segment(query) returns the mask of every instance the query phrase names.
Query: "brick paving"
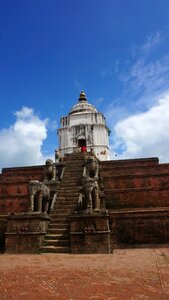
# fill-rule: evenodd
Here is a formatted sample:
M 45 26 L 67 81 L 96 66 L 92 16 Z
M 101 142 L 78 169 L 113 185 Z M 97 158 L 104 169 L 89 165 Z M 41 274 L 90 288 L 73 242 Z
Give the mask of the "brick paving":
M 115 299 L 126 300 L 142 300 L 153 299 L 164 300 L 169 299 L 169 248 L 167 246 L 159 248 L 116 250 L 110 255 L 80 255 L 62 254 L 18 255 L 0 254 L 0 299 L 31 300 L 45 299 L 58 300 L 85 300 L 89 299 L 96 300 L 111 300 Z

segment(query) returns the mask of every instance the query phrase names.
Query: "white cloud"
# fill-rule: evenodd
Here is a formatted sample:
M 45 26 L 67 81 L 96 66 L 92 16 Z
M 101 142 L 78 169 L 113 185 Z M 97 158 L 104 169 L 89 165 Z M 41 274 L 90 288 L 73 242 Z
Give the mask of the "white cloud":
M 149 55 L 152 49 L 153 51 L 154 49 L 154 48 L 161 44 L 164 39 L 165 39 L 168 34 L 168 28 L 164 28 L 166 29 L 162 31 L 156 31 L 156 32 L 149 35 L 145 38 L 145 40 L 142 45 L 138 46 L 139 45 L 134 45 L 132 48 L 132 55 L 133 57 L 138 56 L 139 53 L 142 57 L 143 54 L 144 56 L 148 54 Z
M 108 125 L 112 132 L 111 136 L 110 147 L 113 159 L 159 156 L 161 162 L 169 161 L 169 75 L 169 53 L 168 49 L 169 31 L 169 27 L 164 30 L 149 35 L 141 45 L 132 47 L 132 52 L 128 60 L 120 63 L 118 70 L 119 87 L 121 83 L 121 92 L 112 102 L 107 108 L 105 114 L 107 118 Z M 117 157 L 114 156 L 117 152 Z
M 120 153 L 117 158 L 128 158 L 145 157 L 158 156 L 161 162 L 169 161 L 169 90 L 165 94 L 160 97 L 157 104 L 149 109 L 148 111 L 131 116 L 117 123 L 114 129 L 115 136 L 114 137 L 114 143 L 112 146 L 113 149 Z
M 52 131 L 56 131 L 58 129 L 58 125 L 56 121 L 56 120 L 52 121 L 49 121 L 48 124 L 48 128 Z
M 168 54 L 163 57 L 156 60 L 146 61 L 146 59 L 142 57 L 143 58 L 139 58 L 133 65 L 132 64 L 126 73 L 121 75 L 120 79 L 126 83 L 128 85 L 127 89 L 130 89 L 130 98 L 132 95 L 133 99 L 137 94 L 141 92 L 141 96 L 136 100 L 138 101 L 144 97 L 145 100 L 146 98 L 145 96 L 149 95 L 150 93 L 154 95 L 158 92 L 158 93 L 167 88 L 168 84 L 169 76 L 169 54 Z
M 33 109 L 27 107 L 23 107 L 20 111 L 15 112 L 16 120 L 14 124 L 8 128 L 2 129 L 0 131 L 0 167 L 8 167 L 17 166 L 32 165 L 43 164 L 46 158 L 44 156 L 42 152 L 42 148 L 43 142 L 47 137 L 47 126 L 48 120 L 46 119 L 42 120 L 34 113 Z
M 162 35 L 159 31 L 156 31 L 156 32 L 148 36 L 148 37 L 145 43 L 142 45 L 141 50 L 145 52 L 146 51 L 148 51 L 153 48 L 160 43 L 161 43 L 163 37 L 163 33 Z
M 131 47 L 131 55 L 123 62 L 117 59 L 113 66 L 111 64 L 102 72 L 102 76 L 116 76 L 119 91 L 120 89 L 120 94 L 116 95 L 110 104 L 105 108 L 104 114 L 106 117 L 108 125 L 112 131 L 112 135 L 110 143 L 110 148 L 114 147 L 114 138 L 113 134 L 114 128 L 118 122 L 128 118 L 132 115 L 147 111 L 153 106 L 157 104 L 160 95 L 168 90 L 169 86 L 168 84 L 169 80 L 169 55 L 168 46 L 169 28 L 166 28 L 162 31 L 157 31 L 147 36 L 141 45 L 135 45 Z
M 118 66 L 118 82 L 121 87 L 121 91 L 119 96 L 116 96 L 116 105 L 112 105 L 112 109 L 115 107 L 117 110 L 117 105 L 124 111 L 130 114 L 139 110 L 145 110 L 155 104 L 160 94 L 168 90 L 169 74 L 169 53 L 168 49 L 169 33 L 169 28 L 166 28 L 162 31 L 157 31 L 154 33 L 149 35 L 144 41 L 144 43 L 138 46 L 137 45 L 132 48 L 131 54 L 127 61 L 122 62 L 122 60 Z M 108 109 L 108 114 L 111 115 L 110 113 L 111 105 Z

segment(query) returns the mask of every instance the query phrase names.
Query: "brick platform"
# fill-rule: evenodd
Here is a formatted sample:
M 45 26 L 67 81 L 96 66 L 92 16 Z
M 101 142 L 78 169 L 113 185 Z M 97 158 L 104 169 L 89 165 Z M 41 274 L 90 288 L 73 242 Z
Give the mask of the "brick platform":
M 169 246 L 165 246 L 160 248 L 120 250 L 114 250 L 113 254 L 101 255 L 78 255 L 56 254 L 30 255 L 10 255 L 8 254 L 0 255 L 0 299 L 31 300 L 58 300 L 85 300 L 89 299 L 108 300 L 116 299 L 123 300 L 151 299 L 154 300 L 165 300 L 169 299 Z
M 102 178 L 104 189 L 102 193 L 105 203 L 105 207 L 109 214 L 110 244 L 111 249 L 128 247 L 147 244 L 169 244 L 169 163 L 165 164 L 159 164 L 158 158 L 141 158 L 135 159 L 111 161 L 104 161 L 100 162 L 101 169 L 100 174 Z M 79 188 L 83 174 L 84 158 L 84 154 L 79 152 L 70 154 L 65 162 L 57 165 L 59 174 L 61 174 L 61 170 L 65 167 L 61 183 L 58 191 L 57 198 L 54 209 L 51 213 L 52 220 L 47 231 L 45 238 L 45 242 L 41 250 L 45 252 L 71 253 L 69 226 L 69 216 L 76 212 L 79 194 Z M 37 180 L 42 181 L 44 178 L 44 166 L 32 166 L 28 167 L 5 168 L 0 175 L 0 220 L 0 248 L 5 250 L 5 242 L 4 238 L 7 215 L 11 214 L 21 213 L 25 214 L 29 210 L 30 202 L 30 198 L 28 192 L 28 185 L 30 180 Z M 103 252 L 98 249 L 95 253 Z

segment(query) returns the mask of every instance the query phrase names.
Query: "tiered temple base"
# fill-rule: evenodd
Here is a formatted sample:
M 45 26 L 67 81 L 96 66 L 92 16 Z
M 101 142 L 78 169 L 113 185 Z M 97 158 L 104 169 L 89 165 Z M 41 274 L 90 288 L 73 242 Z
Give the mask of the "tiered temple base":
M 50 221 L 50 219 L 49 215 L 40 214 L 36 213 L 27 213 L 26 215 L 22 214 L 10 215 L 7 220 L 6 241 L 6 252 L 9 253 L 38 253 L 40 248 L 42 244 L 43 239 L 46 232 L 47 227 Z
M 81 254 L 96 253 L 94 254 L 110 253 L 110 240 L 109 219 L 109 215 L 105 212 L 106 213 L 99 212 L 101 213 L 95 213 L 93 212 L 89 214 L 81 213 L 71 216 L 70 221 L 71 248 L 71 252 L 75 254 Z
M 83 173 L 83 153 L 75 153 L 67 156 L 64 166 L 66 165 L 62 180 L 60 184 L 56 200 L 50 214 L 51 221 L 46 234 L 46 226 L 48 222 L 47 217 L 35 214 L 31 216 L 28 212 L 30 204 L 30 198 L 28 192 L 28 185 L 30 180 L 36 180 L 43 181 L 44 177 L 44 166 L 11 168 L 3 169 L 0 175 L 0 250 L 16 253 L 46 252 L 79 253 L 107 253 L 116 248 L 140 247 L 155 244 L 169 244 L 169 164 L 159 164 L 157 158 L 105 161 L 100 162 L 101 168 L 101 176 L 104 184 L 105 206 L 109 213 L 109 216 L 102 214 L 75 214 L 77 207 L 80 186 Z M 59 163 L 57 167 L 63 169 L 63 163 Z

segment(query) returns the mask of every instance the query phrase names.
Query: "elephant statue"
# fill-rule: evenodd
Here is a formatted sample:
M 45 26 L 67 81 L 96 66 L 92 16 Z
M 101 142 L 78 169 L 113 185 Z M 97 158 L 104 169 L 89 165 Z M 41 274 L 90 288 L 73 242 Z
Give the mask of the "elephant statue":
M 101 206 L 100 203 L 100 191 L 98 182 L 99 180 L 99 161 L 95 155 L 91 155 L 86 158 L 86 160 L 83 173 L 82 185 L 80 189 L 79 206 L 83 209 L 87 211 L 99 211 Z
M 42 183 L 36 180 L 32 180 L 29 184 L 29 190 L 31 206 L 30 209 L 32 212 L 34 211 L 47 213 L 48 211 L 50 196 L 50 191 L 48 187 Z
M 82 204 L 84 209 L 87 211 L 93 211 L 91 210 L 98 211 L 100 210 L 100 200 L 99 193 L 100 195 L 98 181 L 94 178 L 86 177 L 82 179 L 82 189 L 81 189 L 84 196 L 84 200 Z

